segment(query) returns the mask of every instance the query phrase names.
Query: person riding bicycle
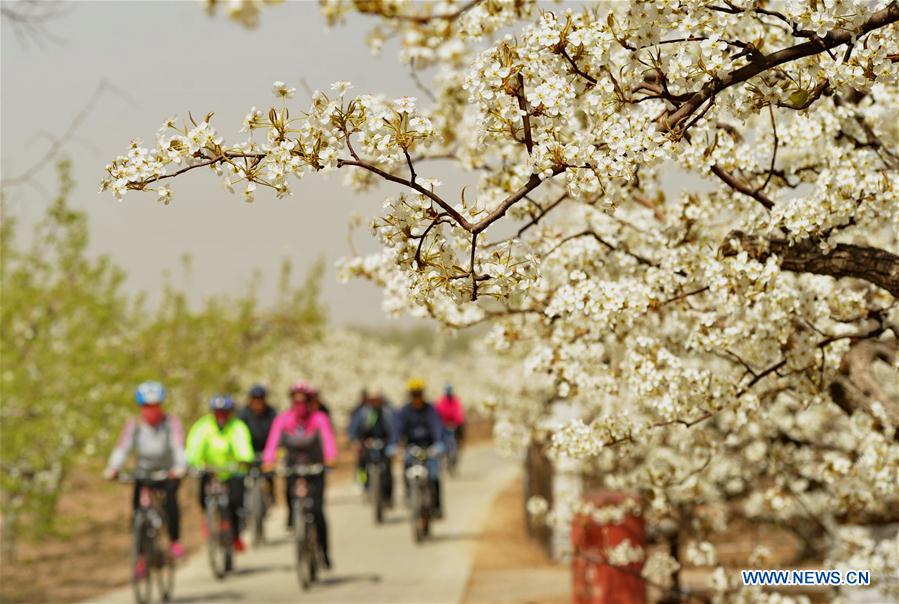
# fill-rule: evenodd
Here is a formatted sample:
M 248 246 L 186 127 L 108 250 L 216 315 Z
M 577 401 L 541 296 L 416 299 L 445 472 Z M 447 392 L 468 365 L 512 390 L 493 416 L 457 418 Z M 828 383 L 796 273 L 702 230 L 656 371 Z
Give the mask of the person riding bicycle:
M 382 494 L 385 503 L 388 507 L 392 507 L 393 491 L 393 482 L 391 458 L 396 449 L 397 440 L 397 434 L 393 409 L 379 390 L 375 389 L 366 393 L 366 399 L 360 407 L 353 414 L 348 431 L 349 440 L 357 445 L 357 469 L 364 476 L 366 469 L 366 458 L 365 443 L 367 439 L 376 439 L 382 441 L 385 445 L 384 453 L 386 457 L 384 472 L 384 481 L 382 485 Z M 359 482 L 367 485 L 367 475 L 364 480 Z
M 313 409 L 311 404 L 316 393 L 309 384 L 302 380 L 297 382 L 290 388 L 291 408 L 279 414 L 273 423 L 263 455 L 263 469 L 269 471 L 274 469 L 278 448 L 284 448 L 287 454 L 286 461 L 288 466 L 315 464 L 322 464 L 333 468 L 337 451 L 333 430 L 330 421 L 324 412 Z M 325 568 L 331 568 L 327 523 L 324 512 L 325 473 L 307 478 L 312 500 L 316 529 Z M 297 476 L 287 476 L 285 485 L 288 509 L 293 509 Z M 288 513 L 288 529 L 293 527 L 293 514 Z
M 205 510 L 206 504 L 206 488 L 213 474 L 227 484 L 230 522 L 234 551 L 243 552 L 245 547 L 240 538 L 241 525 L 240 521 L 243 505 L 246 466 L 254 461 L 254 455 L 250 431 L 246 424 L 234 415 L 234 400 L 228 395 L 215 395 L 210 401 L 209 405 L 211 412 L 201 418 L 193 425 L 188 434 L 186 452 L 188 464 L 193 467 L 203 471 L 200 482 L 199 497 L 201 507 Z M 204 533 L 210 528 L 204 526 Z
M 441 496 L 440 469 L 439 456 L 444 452 L 443 427 L 440 417 L 432 405 L 426 401 L 424 396 L 425 382 L 418 378 L 412 378 L 407 383 L 410 400 L 397 415 L 396 428 L 398 440 L 404 443 L 407 449 L 404 468 L 411 466 L 415 460 L 408 451 L 410 445 L 426 449 L 432 453 L 427 462 L 428 471 L 432 494 L 433 514 L 439 519 L 443 514 Z M 405 480 L 405 492 L 407 501 L 410 495 L 408 480 Z
M 185 554 L 180 541 L 180 511 L 177 494 L 181 477 L 185 474 L 186 466 L 183 428 L 177 417 L 165 412 L 162 406 L 166 397 L 166 390 L 160 382 L 148 381 L 137 386 L 135 397 L 140 413 L 139 418 L 132 418 L 127 421 L 114 449 L 110 455 L 104 475 L 109 479 L 114 479 L 119 475 L 130 454 L 134 453 L 136 474 L 145 474 L 168 471 L 168 477 L 163 484 L 154 482 L 150 486 L 163 488 L 165 492 L 165 506 L 166 524 L 171 542 L 170 550 L 173 557 L 180 558 Z M 140 491 L 145 482 L 138 478 L 134 483 L 132 510 L 138 509 Z M 141 569 L 135 569 L 139 575 Z
M 465 415 L 463 406 L 459 398 L 454 392 L 453 385 L 447 384 L 444 389 L 444 395 L 436 402 L 435 409 L 440 416 L 444 427 L 444 440 L 447 450 L 460 449 L 464 438 Z
M 273 407 L 268 404 L 267 399 L 268 391 L 263 385 L 255 384 L 248 392 L 248 404 L 238 411 L 238 418 L 248 425 L 251 435 L 252 444 L 256 459 L 255 463 L 261 463 L 263 453 L 271 427 L 277 415 Z M 274 488 L 274 476 L 270 473 L 265 473 L 265 481 L 268 498 L 273 500 Z

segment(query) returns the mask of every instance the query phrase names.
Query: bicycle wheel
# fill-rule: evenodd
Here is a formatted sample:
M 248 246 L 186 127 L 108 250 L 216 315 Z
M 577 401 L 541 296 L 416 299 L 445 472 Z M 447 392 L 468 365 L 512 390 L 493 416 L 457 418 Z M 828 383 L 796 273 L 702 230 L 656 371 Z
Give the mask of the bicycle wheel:
M 458 448 L 454 445 L 449 449 L 447 456 L 447 468 L 449 475 L 455 477 L 457 472 L 458 458 Z
M 166 549 L 166 543 L 157 534 L 154 558 L 156 562 L 153 570 L 156 581 L 159 598 L 162 602 L 167 602 L 171 600 L 174 588 L 175 572 L 175 560 Z
M 432 507 L 431 488 L 430 481 L 422 481 L 420 487 L 422 491 L 421 502 L 422 532 L 424 538 L 430 535 L 430 523 L 432 511 Z
M 137 604 L 147 604 L 151 601 L 152 591 L 150 555 L 152 551 L 152 541 L 148 533 L 149 524 L 143 510 L 138 510 L 135 514 L 133 526 L 133 540 L 131 560 L 132 582 L 134 598 Z M 138 564 L 143 566 L 142 572 L 138 573 Z
M 301 502 L 298 497 L 294 502 L 291 512 L 293 516 L 295 557 L 295 567 L 298 579 L 301 589 L 305 590 L 309 589 L 313 579 L 310 572 L 311 566 L 309 560 L 312 552 L 308 549 L 306 520 L 302 511 Z
M 208 501 L 206 508 L 206 520 L 208 528 L 208 536 L 207 549 L 210 566 L 214 576 L 218 579 L 223 579 L 227 570 L 226 557 L 227 555 L 223 535 L 223 524 L 221 520 L 217 503 L 213 501 Z
M 372 498 L 374 515 L 374 520 L 376 524 L 380 524 L 383 520 L 383 506 L 384 506 L 381 482 L 382 478 L 382 468 L 374 465 L 369 473 L 369 490 Z
M 318 567 L 320 558 L 322 554 L 319 548 L 317 538 L 317 531 L 315 527 L 314 520 L 307 514 L 306 525 L 306 547 L 308 554 L 308 570 L 310 583 L 314 583 L 318 577 Z
M 265 508 L 263 484 L 263 479 L 257 479 L 253 484 L 248 503 L 248 510 L 249 522 L 251 526 L 252 542 L 254 547 L 260 546 L 264 541 L 264 520 Z
M 421 490 L 418 478 L 412 486 L 411 511 L 411 519 L 413 532 L 413 536 L 415 543 L 420 544 L 423 540 L 424 536 L 423 525 L 423 511 Z
M 222 546 L 224 553 L 224 569 L 226 573 L 234 570 L 234 553 L 233 546 L 232 525 L 230 519 L 230 514 L 227 501 L 222 501 L 219 507 L 219 514 L 222 529 L 220 534 L 222 541 Z

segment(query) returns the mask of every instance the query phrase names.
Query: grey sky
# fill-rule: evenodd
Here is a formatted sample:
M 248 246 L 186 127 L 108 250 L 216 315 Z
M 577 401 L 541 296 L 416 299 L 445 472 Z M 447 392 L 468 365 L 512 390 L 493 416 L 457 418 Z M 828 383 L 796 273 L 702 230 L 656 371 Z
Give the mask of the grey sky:
M 390 96 L 421 96 L 397 59 L 394 47 L 387 47 L 380 58 L 372 57 L 363 41 L 373 21 L 352 15 L 346 25 L 328 30 L 315 2 L 291 2 L 266 9 L 259 28 L 250 32 L 220 16 L 209 18 L 198 2 L 73 2 L 71 9 L 45 27 L 58 41 L 39 46 L 19 41 L 5 21 L 2 26 L 2 136 L 2 176 L 16 176 L 41 157 L 47 148 L 46 133 L 61 134 L 104 78 L 128 96 L 104 95 L 67 147 L 77 185 L 71 204 L 89 212 L 93 251 L 111 254 L 128 272 L 130 288 L 152 291 L 166 269 L 178 275 L 182 253 L 193 255 L 191 298 L 242 292 L 255 267 L 265 271 L 263 299 L 271 299 L 281 258 L 289 256 L 301 272 L 321 254 L 328 260 L 324 297 L 336 322 L 376 324 L 385 320 L 380 308 L 380 292 L 372 285 L 356 281 L 346 286 L 337 283 L 332 263 L 347 252 L 347 222 L 356 211 L 369 217 L 379 210 L 387 187 L 368 195 L 356 195 L 341 185 L 341 175 L 308 177 L 295 185 L 294 196 L 280 201 L 264 192 L 253 205 L 227 193 L 209 172 L 190 174 L 174 183 L 175 199 L 168 208 L 157 203 L 153 194 L 130 193 L 122 204 L 95 192 L 106 162 L 123 152 L 133 136 L 152 142 L 157 128 L 167 116 L 216 112 L 213 123 L 226 140 L 237 138 L 242 116 L 253 105 L 265 108 L 272 102 L 271 83 L 280 79 L 298 88 L 297 108 L 307 104 L 301 78 L 313 88 L 327 89 L 333 80 L 352 80 L 356 92 L 382 92 Z M 52 166 L 39 172 L 35 179 L 45 191 L 25 184 L 8 190 L 8 208 L 27 225 L 40 216 L 55 189 Z M 375 249 L 364 228 L 356 239 L 362 250 Z

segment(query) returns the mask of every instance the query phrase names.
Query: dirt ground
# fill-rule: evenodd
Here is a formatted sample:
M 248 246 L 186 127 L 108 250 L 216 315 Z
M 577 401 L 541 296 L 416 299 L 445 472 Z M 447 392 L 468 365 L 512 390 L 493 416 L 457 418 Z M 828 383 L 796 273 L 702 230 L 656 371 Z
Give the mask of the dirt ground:
M 538 604 L 560 604 L 570 602 L 569 568 L 567 564 L 559 564 L 551 561 L 537 542 L 529 538 L 526 531 L 522 480 L 516 480 L 494 500 L 488 519 L 477 541 L 472 570 L 463 600 L 464 604 L 481 604 L 485 602 L 524 602 Z
M 0 603 L 9 604 L 49 602 L 57 603 L 78 602 L 126 584 L 130 580 L 129 557 L 131 539 L 130 532 L 130 507 L 131 487 L 107 482 L 100 477 L 100 466 L 77 473 L 70 482 L 59 504 L 59 535 L 50 536 L 38 541 L 21 541 L 15 562 L 4 559 L 0 565 Z M 193 553 L 201 544 L 199 529 L 201 517 L 197 500 L 195 479 L 185 479 L 179 492 L 182 514 L 182 541 L 188 554 Z M 343 434 L 338 434 L 339 453 L 337 466 L 328 481 L 332 484 L 350 481 L 354 475 L 355 457 Z M 490 438 L 492 426 L 487 422 L 473 422 L 469 429 L 469 443 L 482 442 Z M 279 501 L 282 495 L 278 484 Z

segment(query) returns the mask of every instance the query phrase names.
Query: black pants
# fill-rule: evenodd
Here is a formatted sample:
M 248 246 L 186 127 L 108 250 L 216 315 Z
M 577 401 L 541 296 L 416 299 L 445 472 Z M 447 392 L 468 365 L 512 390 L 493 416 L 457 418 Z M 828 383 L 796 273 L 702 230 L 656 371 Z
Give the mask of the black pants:
M 384 501 L 392 504 L 393 494 L 393 485 L 392 458 L 385 458 L 380 462 L 384 464 L 383 472 L 382 491 Z M 364 449 L 357 457 L 357 469 L 367 470 L 367 457 Z M 366 475 L 366 481 L 365 488 L 368 489 L 370 477 Z
M 327 522 L 324 513 L 325 474 L 320 475 L 306 478 L 310 496 L 313 504 L 313 512 L 318 540 L 323 552 L 329 557 L 328 531 Z M 295 484 L 299 477 L 289 475 L 286 479 L 286 496 L 288 508 L 288 527 L 293 527 L 293 504 L 295 497 Z
M 232 536 L 235 540 L 239 539 L 241 526 L 241 518 L 244 502 L 244 492 L 245 488 L 243 475 L 231 476 L 227 481 L 229 506 L 229 521 L 231 526 Z M 206 507 L 206 489 L 209 482 L 212 478 L 211 474 L 205 473 L 200 478 L 199 500 L 201 508 L 205 511 Z
M 177 492 L 180 485 L 180 479 L 169 479 L 162 482 L 155 481 L 151 482 L 135 481 L 134 485 L 132 506 L 133 504 L 133 510 L 138 510 L 140 491 L 144 483 L 153 488 L 158 488 L 165 491 L 165 505 L 166 523 L 170 539 L 173 541 L 178 541 L 180 537 L 180 509 L 178 501 Z

